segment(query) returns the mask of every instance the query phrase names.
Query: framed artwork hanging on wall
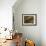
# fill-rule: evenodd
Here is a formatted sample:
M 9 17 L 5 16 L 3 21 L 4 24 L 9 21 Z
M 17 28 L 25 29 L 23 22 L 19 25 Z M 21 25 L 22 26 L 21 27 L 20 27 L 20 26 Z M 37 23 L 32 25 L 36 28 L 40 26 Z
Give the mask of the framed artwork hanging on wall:
M 37 14 L 22 14 L 22 25 L 25 26 L 36 26 L 37 24 Z

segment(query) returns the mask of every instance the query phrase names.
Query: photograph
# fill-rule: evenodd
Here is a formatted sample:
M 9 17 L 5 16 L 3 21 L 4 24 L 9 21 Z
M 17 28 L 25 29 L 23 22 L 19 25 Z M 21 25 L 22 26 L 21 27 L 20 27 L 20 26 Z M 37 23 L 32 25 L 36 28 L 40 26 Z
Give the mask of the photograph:
M 22 14 L 22 25 L 29 26 L 33 26 L 37 25 L 37 14 Z

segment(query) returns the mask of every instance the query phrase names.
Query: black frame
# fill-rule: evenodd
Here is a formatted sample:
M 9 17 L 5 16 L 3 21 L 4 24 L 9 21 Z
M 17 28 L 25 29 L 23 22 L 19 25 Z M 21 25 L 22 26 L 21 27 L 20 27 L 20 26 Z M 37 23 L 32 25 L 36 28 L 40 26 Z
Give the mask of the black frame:
M 35 26 L 37 25 L 37 14 L 22 14 L 22 26 Z M 35 16 L 35 24 L 28 24 L 26 25 L 24 22 L 24 16 Z

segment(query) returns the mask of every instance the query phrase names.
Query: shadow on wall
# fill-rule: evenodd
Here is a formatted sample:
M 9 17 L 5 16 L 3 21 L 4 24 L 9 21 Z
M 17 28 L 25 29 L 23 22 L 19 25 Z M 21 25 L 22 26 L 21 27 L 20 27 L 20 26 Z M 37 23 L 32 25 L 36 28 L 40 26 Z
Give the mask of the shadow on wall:
M 20 7 L 20 6 L 23 2 L 25 0 L 17 0 L 16 3 L 12 6 L 12 10 L 13 8 L 14 10 L 19 7 Z

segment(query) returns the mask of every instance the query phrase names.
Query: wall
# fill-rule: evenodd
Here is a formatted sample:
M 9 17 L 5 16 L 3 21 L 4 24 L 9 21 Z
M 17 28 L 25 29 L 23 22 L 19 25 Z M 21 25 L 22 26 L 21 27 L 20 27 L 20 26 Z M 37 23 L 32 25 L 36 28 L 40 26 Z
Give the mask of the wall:
M 12 28 L 12 6 L 13 6 L 13 11 L 16 17 L 15 20 L 17 20 L 17 22 L 15 21 L 15 26 L 18 31 L 23 32 L 24 35 L 25 35 L 24 37 L 27 36 L 25 33 L 27 33 L 28 32 L 28 35 L 30 34 L 30 36 L 29 36 L 31 39 L 34 39 L 37 42 L 37 46 L 39 43 L 37 42 L 39 38 L 40 39 L 40 37 L 38 38 L 36 36 L 35 33 L 37 33 L 37 30 L 38 32 L 41 32 L 41 41 L 42 41 L 42 46 L 46 46 L 46 36 L 45 35 L 46 35 L 46 28 L 45 27 L 46 27 L 46 0 L 41 0 L 41 17 L 39 18 L 40 15 L 38 15 L 38 17 L 39 19 L 38 20 L 40 20 L 40 22 L 38 24 L 41 23 L 40 25 L 41 26 L 41 30 L 39 30 L 39 26 L 33 27 L 32 26 L 22 26 L 22 22 L 21 19 L 22 19 L 22 16 L 21 15 L 22 15 L 22 13 L 31 13 L 35 11 L 32 9 L 33 11 L 31 12 L 31 10 L 28 10 L 28 8 L 26 6 L 21 6 L 21 5 L 27 5 L 25 3 L 26 0 L 25 1 L 24 0 L 20 0 L 17 3 L 16 0 L 0 0 L 0 26 L 3 26 L 4 27 Z M 30 9 L 32 8 L 31 7 L 28 3 Z M 16 6 L 13 6 L 14 2 Z M 18 10 L 18 7 L 20 7 L 19 9 L 21 9 L 21 10 Z M 33 0 L 33 1 L 31 0 L 33 3 L 35 0 Z M 25 8 L 25 10 L 23 10 L 22 8 Z M 28 11 L 26 11 L 26 9 L 27 9 Z M 19 22 L 19 20 L 21 21 Z M 34 32 L 34 30 L 36 31 Z M 24 4 L 23 1 L 24 1 Z M 39 7 L 40 5 L 38 6 Z M 40 0 L 39 1 L 40 2 Z M 40 19 L 40 18 L 42 18 Z M 28 1 L 28 0 L 27 0 Z M 37 1 L 36 1 L 37 2 Z M 16 2 L 16 3 L 15 3 Z M 23 3 L 23 4 L 22 4 Z M 39 4 L 39 3 L 38 3 Z M 21 5 L 20 5 L 21 4 Z M 35 4 L 34 4 L 35 5 Z M 21 7 L 20 6 L 21 6 Z M 25 7 L 26 7 L 26 8 Z M 36 7 L 37 8 L 37 7 Z M 37 11 L 37 10 L 36 10 Z M 29 11 L 30 11 L 30 12 Z M 19 13 L 20 12 L 20 13 Z M 19 14 L 18 13 L 19 13 Z M 16 16 L 17 15 L 17 16 Z M 19 22 L 19 23 L 18 22 Z M 33 30 L 33 31 L 32 30 Z M 39 30 L 39 31 L 38 31 Z M 28 31 L 29 31 L 29 32 Z M 31 33 L 31 34 L 30 33 Z M 35 36 L 34 35 L 35 35 Z M 37 35 L 38 36 L 38 35 Z M 31 37 L 30 36 L 31 36 Z M 34 37 L 34 38 L 33 38 Z
M 6 32 L 2 30 L 5 30 L 3 29 L 5 26 L 7 28 L 10 30 L 12 29 L 12 15 L 14 15 L 12 14 L 12 7 L 16 1 L 16 0 L 0 0 L 0 33 L 1 33 L 0 35 L 0 38 L 5 38 L 5 34 L 7 36 L 7 35 L 10 35 L 9 31 Z M 1 27 L 4 27 L 1 29 Z M 2 31 L 3 31 L 3 32 Z M 2 33 L 1 33 L 2 32 Z
M 12 29 L 12 8 L 13 4 L 17 1 L 15 0 L 0 0 L 0 27 L 6 27 L 10 29 Z
M 23 33 L 23 36 L 25 40 L 27 38 L 28 39 L 34 40 L 36 44 L 36 46 L 41 46 L 41 33 L 40 33 L 41 32 L 41 25 L 40 24 L 41 24 L 41 21 L 40 18 L 41 18 L 41 1 L 40 0 L 18 0 L 18 2 L 15 3 L 15 5 L 13 7 L 14 20 L 16 21 L 14 23 L 15 24 L 15 32 L 17 30 L 18 32 L 22 32 Z M 22 14 L 37 14 L 37 26 L 22 26 Z M 19 2 L 19 3 L 18 3 Z
M 42 0 L 41 3 L 41 34 L 42 46 L 46 46 L 46 0 Z

